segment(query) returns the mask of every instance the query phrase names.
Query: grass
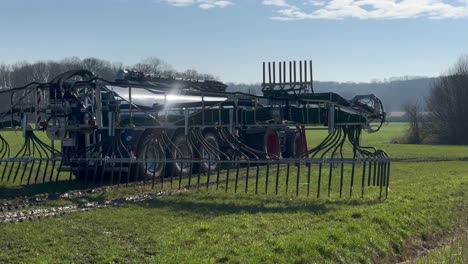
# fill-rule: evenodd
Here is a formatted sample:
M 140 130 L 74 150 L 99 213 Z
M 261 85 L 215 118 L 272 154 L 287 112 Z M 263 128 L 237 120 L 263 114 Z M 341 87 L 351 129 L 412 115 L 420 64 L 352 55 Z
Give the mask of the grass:
M 435 146 L 391 145 L 387 143 L 405 128 L 404 124 L 385 126 L 381 132 L 363 137 L 364 142 L 385 149 L 393 157 L 405 157 L 419 162 L 393 162 L 389 199 L 381 202 L 371 193 L 361 200 L 357 197 L 341 199 L 336 196 L 336 182 L 332 184 L 335 194 L 329 198 L 307 197 L 303 192 L 297 197 L 291 193 L 254 195 L 251 188 L 247 194 L 202 189 L 128 205 L 122 208 L 111 208 L 67 215 L 56 218 L 13 224 L 1 224 L 0 262 L 5 263 L 182 263 L 342 263 L 399 261 L 408 244 L 429 240 L 433 237 L 445 237 L 458 227 L 461 218 L 468 218 L 466 211 L 458 209 L 468 194 L 468 167 L 462 159 L 468 156 L 467 147 Z M 106 199 L 148 189 L 143 187 L 115 190 L 82 198 L 81 203 L 87 200 Z M 12 195 L 16 192 L 30 193 L 46 187 L 24 187 L 4 186 L 0 193 L 8 192 Z M 308 136 L 309 141 L 319 140 L 325 134 L 320 131 Z M 435 160 L 441 157 L 455 161 L 427 162 L 423 160 Z M 56 189 L 63 188 L 66 184 L 57 184 Z M 284 177 L 280 187 L 285 188 Z M 431 260 L 440 260 L 434 254 Z

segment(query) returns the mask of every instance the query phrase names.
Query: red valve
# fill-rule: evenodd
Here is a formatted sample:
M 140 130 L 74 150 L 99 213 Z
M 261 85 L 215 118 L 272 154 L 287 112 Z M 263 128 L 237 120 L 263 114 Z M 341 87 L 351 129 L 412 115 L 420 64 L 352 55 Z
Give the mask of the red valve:
M 95 119 L 89 119 L 88 121 L 88 125 L 92 127 L 95 127 L 96 126 L 96 122 Z

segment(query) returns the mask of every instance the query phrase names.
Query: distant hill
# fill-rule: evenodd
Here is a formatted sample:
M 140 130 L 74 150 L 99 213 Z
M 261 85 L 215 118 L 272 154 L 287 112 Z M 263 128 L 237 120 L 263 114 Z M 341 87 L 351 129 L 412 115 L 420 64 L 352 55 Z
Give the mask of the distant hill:
M 347 99 L 350 99 L 356 95 L 361 94 L 374 94 L 380 98 L 384 103 L 385 111 L 390 112 L 396 112 L 403 111 L 403 106 L 406 102 L 419 101 L 423 102 L 428 95 L 433 84 L 437 78 L 430 78 L 426 77 L 412 78 L 404 77 L 406 78 L 393 78 L 389 81 L 365 83 L 357 83 L 349 82 L 345 83 L 316 81 L 314 83 L 314 88 L 315 92 L 332 92 L 337 93 Z M 261 84 L 242 84 L 228 83 L 228 92 L 240 91 L 253 94 L 261 94 Z

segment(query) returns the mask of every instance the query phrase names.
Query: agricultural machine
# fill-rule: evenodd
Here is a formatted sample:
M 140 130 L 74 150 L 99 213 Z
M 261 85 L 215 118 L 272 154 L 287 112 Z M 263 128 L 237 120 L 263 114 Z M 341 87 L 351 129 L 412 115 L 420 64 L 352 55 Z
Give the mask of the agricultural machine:
M 347 100 L 335 93 L 316 93 L 313 88 L 311 61 L 263 63 L 262 96 L 236 92 L 227 92 L 224 83 L 207 80 L 192 80 L 148 75 L 133 71 L 121 71 L 115 81 L 105 80 L 86 70 L 76 70 L 65 72 L 47 83 L 32 83 L 22 87 L 0 91 L 0 130 L 0 180 L 28 184 L 75 179 L 94 184 L 122 184 L 137 181 L 163 187 L 169 183 L 172 188 L 192 188 L 204 186 L 219 189 L 250 192 L 279 192 L 284 190 L 298 194 L 315 192 L 317 196 L 336 188 L 342 197 L 344 190 L 353 195 L 353 185 L 359 185 L 363 196 L 365 187 L 376 187 L 380 197 L 387 196 L 390 176 L 390 159 L 384 151 L 360 145 L 363 130 L 369 133 L 377 132 L 385 121 L 385 113 L 381 102 L 375 95 L 363 95 Z M 22 134 L 24 141 L 15 136 L 14 140 L 24 142 L 18 151 L 13 151 L 11 131 Z M 309 130 L 325 130 L 321 139 Z

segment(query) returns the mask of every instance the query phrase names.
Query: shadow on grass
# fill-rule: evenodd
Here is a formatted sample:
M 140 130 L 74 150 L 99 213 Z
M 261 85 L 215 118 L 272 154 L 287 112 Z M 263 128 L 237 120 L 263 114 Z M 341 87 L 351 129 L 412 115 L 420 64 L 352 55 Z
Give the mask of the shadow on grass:
M 22 197 L 26 196 L 30 196 L 42 194 L 61 194 L 69 191 L 87 189 L 95 187 L 96 185 L 86 184 L 82 181 L 76 180 L 70 181 L 60 181 L 56 182 L 39 184 L 23 185 L 0 185 L 0 199 L 10 199 Z
M 141 207 L 151 209 L 168 209 L 180 212 L 186 212 L 192 214 L 203 216 L 216 215 L 242 214 L 273 213 L 288 213 L 301 212 L 310 213 L 318 215 L 324 214 L 334 210 L 339 210 L 340 205 L 346 206 L 353 205 L 359 206 L 362 205 L 372 205 L 381 203 L 382 202 L 371 200 L 364 201 L 362 200 L 338 200 L 334 201 L 326 200 L 315 200 L 302 197 L 293 198 L 284 196 L 266 196 L 262 195 L 238 196 L 234 195 L 227 197 L 202 196 L 198 195 L 191 196 L 185 195 L 175 197 L 152 200 L 142 203 L 136 204 Z

